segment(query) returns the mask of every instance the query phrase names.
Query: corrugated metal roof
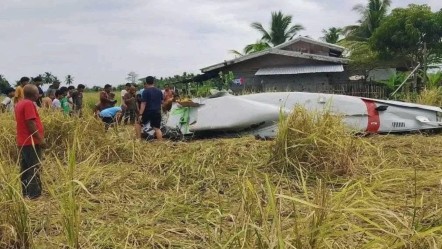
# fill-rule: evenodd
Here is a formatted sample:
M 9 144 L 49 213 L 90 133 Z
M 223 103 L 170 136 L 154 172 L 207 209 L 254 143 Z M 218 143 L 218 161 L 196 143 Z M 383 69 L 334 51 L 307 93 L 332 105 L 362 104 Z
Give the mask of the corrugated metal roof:
M 298 66 L 282 67 L 266 68 L 262 68 L 258 70 L 255 74 L 256 75 L 288 75 L 299 74 L 320 73 L 341 72 L 345 71 L 343 65 L 310 65 L 308 66 Z

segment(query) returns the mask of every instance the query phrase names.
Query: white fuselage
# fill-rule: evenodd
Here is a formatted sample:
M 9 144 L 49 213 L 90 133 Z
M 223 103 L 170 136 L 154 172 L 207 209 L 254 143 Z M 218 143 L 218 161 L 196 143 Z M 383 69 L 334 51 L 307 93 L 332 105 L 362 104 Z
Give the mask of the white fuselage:
M 246 130 L 250 133 L 265 137 L 275 137 L 277 130 L 277 125 L 280 115 L 287 115 L 298 105 L 303 107 L 310 111 L 328 111 L 343 118 L 343 122 L 351 128 L 361 132 L 381 133 L 400 132 L 442 128 L 439 117 L 442 113 L 442 108 L 394 101 L 388 101 L 341 95 L 299 92 L 271 92 L 239 96 L 227 95 L 215 98 L 196 99 L 192 101 L 202 104 L 198 107 L 189 107 L 184 117 L 179 105 L 174 105 L 166 125 L 171 128 L 180 128 L 184 134 L 211 131 L 221 131 L 230 132 Z

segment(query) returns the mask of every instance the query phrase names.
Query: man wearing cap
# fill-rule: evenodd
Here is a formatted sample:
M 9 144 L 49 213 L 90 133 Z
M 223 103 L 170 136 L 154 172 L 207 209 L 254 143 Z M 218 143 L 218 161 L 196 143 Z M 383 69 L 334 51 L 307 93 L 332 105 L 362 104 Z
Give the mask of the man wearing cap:
M 144 90 L 142 93 L 139 121 L 141 121 L 141 124 L 136 126 L 137 131 L 136 132 L 137 136 L 140 136 L 141 132 L 141 125 L 145 125 L 149 123 L 151 127 L 155 130 L 155 136 L 157 140 L 162 140 L 162 133 L 160 129 L 161 127 L 161 109 L 163 101 L 163 95 L 160 89 L 156 88 L 154 85 L 154 77 L 150 76 L 146 78 Z
M 31 80 L 27 77 L 22 77 L 19 82 L 19 86 L 16 89 L 14 99 L 14 104 L 16 104 L 20 101 L 24 99 L 24 93 L 23 89 L 30 81 Z
M 4 91 L 4 93 L 6 96 L 3 100 L 0 105 L 0 111 L 2 112 L 6 111 L 7 112 L 12 112 L 14 109 L 14 103 L 13 99 L 15 95 L 15 89 L 14 89 L 10 87 Z

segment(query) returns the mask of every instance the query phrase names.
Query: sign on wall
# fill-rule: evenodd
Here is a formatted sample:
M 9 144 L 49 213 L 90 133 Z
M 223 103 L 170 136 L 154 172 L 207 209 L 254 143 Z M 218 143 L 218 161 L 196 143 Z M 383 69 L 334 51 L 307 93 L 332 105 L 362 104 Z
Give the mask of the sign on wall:
M 243 85 L 245 82 L 244 78 L 242 77 L 235 79 L 231 82 L 233 82 L 233 84 L 238 85 Z

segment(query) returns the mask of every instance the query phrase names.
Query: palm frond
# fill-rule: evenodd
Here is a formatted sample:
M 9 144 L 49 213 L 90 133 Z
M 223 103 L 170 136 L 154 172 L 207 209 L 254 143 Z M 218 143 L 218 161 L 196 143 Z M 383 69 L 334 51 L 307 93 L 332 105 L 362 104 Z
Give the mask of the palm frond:
M 262 34 L 262 38 L 260 39 L 267 40 L 271 40 L 271 36 L 270 35 L 261 24 L 257 22 L 255 22 L 251 24 L 251 27 L 258 31 Z

